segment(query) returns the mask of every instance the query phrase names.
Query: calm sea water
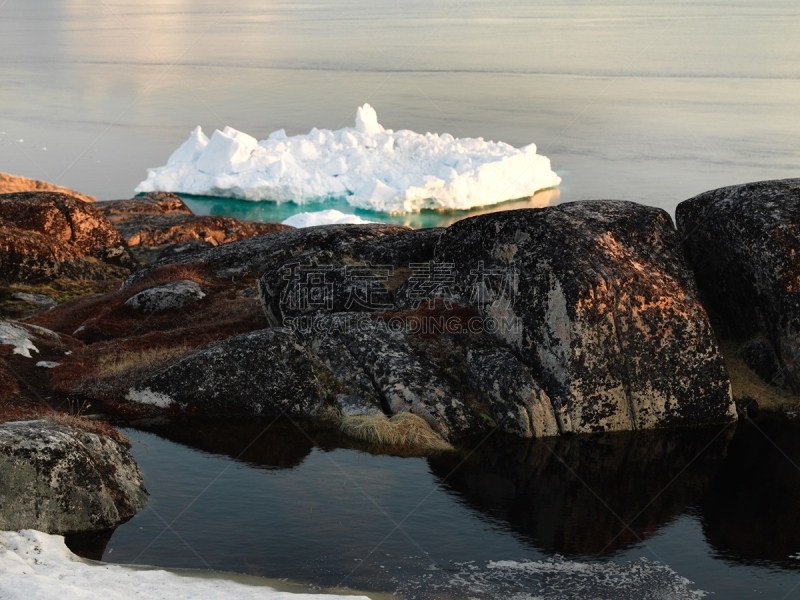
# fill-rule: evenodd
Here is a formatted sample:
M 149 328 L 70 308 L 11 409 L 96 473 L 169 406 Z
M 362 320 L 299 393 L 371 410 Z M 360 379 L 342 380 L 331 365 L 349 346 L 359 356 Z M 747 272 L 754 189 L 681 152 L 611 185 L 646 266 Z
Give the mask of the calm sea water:
M 575 598 L 684 599 L 712 593 L 723 598 L 800 598 L 800 439 L 800 424 L 761 421 L 754 425 L 683 432 L 617 434 L 528 442 L 490 437 L 468 454 L 425 459 L 376 456 L 341 447 L 327 435 L 303 433 L 292 426 L 198 424 L 154 433 L 126 430 L 151 495 L 147 508 L 116 530 L 92 539 L 76 536 L 67 542 L 82 553 L 108 561 L 176 568 L 208 568 L 296 581 L 323 587 L 345 586 L 368 591 L 395 593 L 402 598 Z
M 207 131 L 229 125 L 261 138 L 282 126 L 291 134 L 352 124 L 357 105 L 370 101 L 386 127 L 503 140 L 518 146 L 534 141 L 564 180 L 553 202 L 590 198 L 624 198 L 672 210 L 679 201 L 711 188 L 748 181 L 800 176 L 800 4 L 786 0 L 604 1 L 376 0 L 296 1 L 216 0 L 0 0 L 0 170 L 55 181 L 106 199 L 128 197 L 149 167 L 160 166 L 198 123 Z M 252 207 L 249 212 L 235 203 L 196 201 L 196 210 L 271 220 L 284 216 L 287 207 Z M 418 226 L 452 221 L 453 215 L 428 214 L 407 221 Z

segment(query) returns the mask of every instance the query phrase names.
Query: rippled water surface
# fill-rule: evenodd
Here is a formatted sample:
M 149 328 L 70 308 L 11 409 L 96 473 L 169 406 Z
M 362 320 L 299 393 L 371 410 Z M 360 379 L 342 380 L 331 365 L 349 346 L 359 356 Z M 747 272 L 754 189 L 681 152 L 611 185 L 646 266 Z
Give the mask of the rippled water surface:
M 301 431 L 291 425 L 200 425 L 161 429 L 159 435 L 126 429 L 151 494 L 149 506 L 118 530 L 90 541 L 74 538 L 68 542 L 85 554 L 113 562 L 189 568 L 210 568 L 291 580 L 324 587 L 346 586 L 367 591 L 396 593 L 401 598 L 695 598 L 712 592 L 719 598 L 791 598 L 800 596 L 800 522 L 796 517 L 800 501 L 800 427 L 787 423 L 762 422 L 753 425 L 687 432 L 620 434 L 529 442 L 490 438 L 471 452 L 425 459 L 376 456 L 339 446 L 329 435 Z
M 0 13 L 0 170 L 61 182 L 102 198 L 129 197 L 148 167 L 159 166 L 198 123 L 208 131 L 230 125 L 262 139 L 282 126 L 292 135 L 315 127 L 335 129 L 352 124 L 356 107 L 368 100 L 386 127 L 501 140 L 517 145 L 535 142 L 564 180 L 557 201 L 591 198 L 624 198 L 673 210 L 677 202 L 713 187 L 755 180 L 800 175 L 800 5 L 783 0 L 747 1 L 528 1 L 444 0 L 438 2 L 371 0 L 301 1 L 211 0 L 7 0 Z M 202 205 L 201 211 L 239 215 L 237 204 L 217 201 Z M 277 219 L 287 211 L 268 206 L 252 211 L 252 218 Z M 431 214 L 409 220 L 423 224 L 448 223 L 454 216 Z

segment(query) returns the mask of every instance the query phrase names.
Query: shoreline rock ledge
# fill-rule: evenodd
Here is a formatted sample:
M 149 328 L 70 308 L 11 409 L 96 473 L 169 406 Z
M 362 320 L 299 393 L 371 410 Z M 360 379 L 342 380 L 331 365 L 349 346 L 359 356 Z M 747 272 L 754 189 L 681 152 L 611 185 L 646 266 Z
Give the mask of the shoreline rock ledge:
M 507 211 L 465 219 L 447 228 L 418 231 L 381 225 L 323 226 L 257 236 L 177 259 L 208 278 L 221 269 L 259 278 L 259 295 L 272 334 L 258 334 L 258 345 L 250 333 L 198 350 L 133 385 L 127 399 L 199 417 L 290 415 L 315 419 L 385 417 L 411 411 L 449 442 L 493 429 L 522 437 L 691 426 L 735 421 L 736 415 L 729 377 L 706 311 L 700 303 L 693 274 L 681 252 L 677 231 L 666 211 L 626 201 L 583 201 L 544 208 Z M 234 366 L 215 359 L 225 344 L 259 352 Z M 313 391 L 286 397 L 296 386 L 280 387 L 278 380 L 301 381 L 313 371 Z M 323 302 L 297 303 L 311 281 L 328 295 Z M 440 317 L 458 322 L 457 330 L 431 331 L 417 326 Z M 302 361 L 275 360 L 289 345 Z M 149 267 L 162 270 L 171 263 L 165 260 Z M 379 306 L 368 306 L 367 290 Z M 130 277 L 138 285 L 148 274 Z

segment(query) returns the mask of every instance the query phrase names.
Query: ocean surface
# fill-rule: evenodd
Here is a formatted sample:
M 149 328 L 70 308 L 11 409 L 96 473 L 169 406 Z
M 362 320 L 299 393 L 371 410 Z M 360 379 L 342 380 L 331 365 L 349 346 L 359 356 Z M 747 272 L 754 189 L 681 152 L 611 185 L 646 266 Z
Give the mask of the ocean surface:
M 215 0 L 0 0 L 0 170 L 56 182 L 105 199 L 130 197 L 149 167 L 161 166 L 198 123 L 208 133 L 228 125 L 262 139 L 279 127 L 294 135 L 314 127 L 336 129 L 353 124 L 356 107 L 369 101 L 385 127 L 500 140 L 519 146 L 534 142 L 564 180 L 557 193 L 532 200 L 528 205 L 597 198 L 627 199 L 673 211 L 677 203 L 707 189 L 755 180 L 800 177 L 800 3 L 790 0 L 672 1 L 668 2 L 547 0 L 539 2 L 376 0 L 297 1 Z M 295 206 L 251 205 L 216 199 L 192 199 L 195 211 L 275 221 L 299 209 Z M 434 213 L 392 218 L 417 226 L 449 223 L 463 214 Z

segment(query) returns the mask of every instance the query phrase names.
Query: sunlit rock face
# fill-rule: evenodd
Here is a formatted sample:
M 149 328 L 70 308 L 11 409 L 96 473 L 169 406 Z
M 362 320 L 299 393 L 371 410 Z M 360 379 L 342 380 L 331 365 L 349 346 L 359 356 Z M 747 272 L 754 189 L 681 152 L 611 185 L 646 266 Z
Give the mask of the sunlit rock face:
M 697 280 L 713 319 L 725 333 L 742 340 L 761 333 L 771 344 L 786 381 L 796 390 L 800 390 L 800 255 L 800 179 L 760 182 L 723 188 L 707 192 L 679 204 L 676 210 L 676 219 L 684 251 L 696 274 Z
M 681 254 L 675 229 L 666 211 L 623 201 L 590 201 L 537 209 L 491 214 L 461 221 L 447 229 L 438 242 L 435 260 L 456 265 L 455 288 L 466 301 L 502 323 L 495 334 L 524 360 L 550 398 L 561 433 L 645 429 L 709 422 L 725 422 L 736 418 L 728 376 L 705 311 L 699 302 L 693 276 Z M 507 274 L 488 283 L 480 297 L 461 283 L 480 270 Z
M 2 269 L 1 279 L 8 282 L 41 282 L 57 277 L 66 277 L 78 279 L 101 279 L 128 275 L 134 264 L 119 234 L 103 215 L 91 204 L 59 192 L 21 192 L 10 194 L 0 194 L 0 265 Z

